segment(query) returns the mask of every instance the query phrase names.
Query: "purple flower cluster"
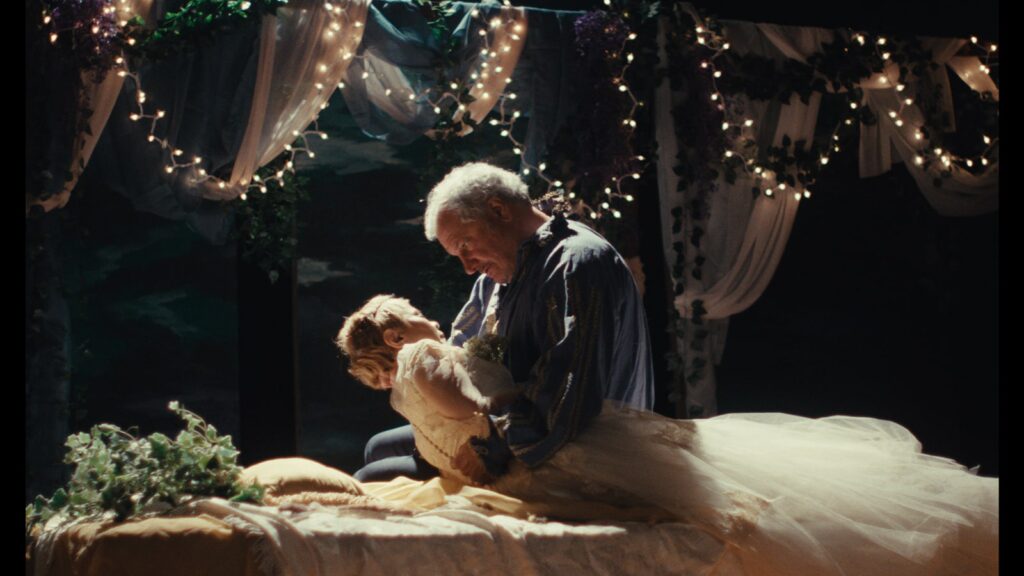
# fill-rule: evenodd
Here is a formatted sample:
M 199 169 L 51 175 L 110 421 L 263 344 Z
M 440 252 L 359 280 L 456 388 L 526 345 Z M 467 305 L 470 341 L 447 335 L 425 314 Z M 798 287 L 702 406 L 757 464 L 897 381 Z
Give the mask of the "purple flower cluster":
M 630 30 L 617 15 L 596 11 L 585 13 L 574 22 L 579 94 L 578 99 L 579 105 L 574 124 L 576 144 L 576 174 L 580 191 L 586 199 L 596 199 L 612 179 L 631 171 L 633 157 L 630 144 L 630 129 L 622 124 L 633 104 L 614 81 L 622 72 L 625 59 L 621 52 Z
M 120 52 L 122 37 L 118 26 L 116 13 L 104 13 L 104 10 L 112 5 L 111 0 L 43 0 L 51 18 L 50 29 L 47 33 L 54 32 L 58 33 L 58 45 L 61 49 L 69 51 L 79 69 L 91 71 L 101 78 L 112 66 L 115 58 Z

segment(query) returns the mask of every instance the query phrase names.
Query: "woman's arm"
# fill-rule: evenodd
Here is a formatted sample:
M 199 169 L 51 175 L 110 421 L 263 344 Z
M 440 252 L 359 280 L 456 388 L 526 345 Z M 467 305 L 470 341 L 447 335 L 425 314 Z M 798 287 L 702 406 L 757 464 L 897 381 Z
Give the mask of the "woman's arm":
M 413 365 L 412 376 L 417 389 L 423 397 L 439 414 L 451 419 L 464 419 L 480 413 L 485 413 L 489 407 L 487 402 L 472 385 L 464 366 L 465 355 L 462 350 L 443 343 L 428 342 L 422 345 L 410 361 Z

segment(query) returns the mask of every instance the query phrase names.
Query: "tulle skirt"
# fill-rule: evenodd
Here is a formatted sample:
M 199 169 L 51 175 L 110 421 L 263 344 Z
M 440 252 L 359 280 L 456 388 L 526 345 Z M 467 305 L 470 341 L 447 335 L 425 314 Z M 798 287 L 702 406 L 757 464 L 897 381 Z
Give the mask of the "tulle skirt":
M 838 416 L 812 419 L 777 413 L 725 415 L 703 420 L 675 420 L 652 413 L 616 408 L 609 403 L 595 422 L 545 464 L 532 470 L 518 468 L 495 485 L 495 489 L 527 500 L 560 499 L 598 500 L 627 506 L 654 505 L 682 521 L 698 525 L 728 545 L 729 553 L 716 574 L 777 575 L 995 575 L 998 570 L 998 479 L 975 476 L 951 459 L 922 454 L 920 443 L 908 430 L 893 422 L 869 418 Z

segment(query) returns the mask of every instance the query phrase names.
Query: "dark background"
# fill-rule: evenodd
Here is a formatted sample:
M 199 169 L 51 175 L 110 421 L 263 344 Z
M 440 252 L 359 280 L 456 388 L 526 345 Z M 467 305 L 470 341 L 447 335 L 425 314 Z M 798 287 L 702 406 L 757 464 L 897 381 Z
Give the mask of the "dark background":
M 361 136 L 346 113 L 337 93 L 320 121 L 332 139 L 315 147 L 318 161 L 300 163 L 311 197 L 300 209 L 299 260 L 273 285 L 263 272 L 239 259 L 235 242 L 213 246 L 183 224 L 138 211 L 105 186 L 102 168 L 90 166 L 67 208 L 26 222 L 26 329 L 28 334 L 40 288 L 57 292 L 67 311 L 67 340 L 46 344 L 32 339 L 26 355 L 26 393 L 44 362 L 32 355 L 49 345 L 68 357 L 66 429 L 73 432 L 103 421 L 139 426 L 141 433 L 177 430 L 175 418 L 162 407 L 177 398 L 235 438 L 247 462 L 295 452 L 351 472 L 359 465 L 364 442 L 375 432 L 402 423 L 383 396 L 349 379 L 332 341 L 343 318 L 374 293 L 393 292 L 407 297 L 445 325 L 454 316 L 472 281 L 434 244 L 426 243 L 418 219 L 427 184 L 420 176 L 430 142 L 394 149 Z M 901 166 L 878 178 L 857 179 L 855 160 L 845 155 L 834 158 L 810 201 L 802 203 L 785 254 L 771 284 L 757 303 L 731 319 L 724 356 L 717 373 L 720 411 L 781 411 L 809 416 L 833 414 L 866 415 L 896 420 L 917 435 L 928 452 L 948 456 L 990 475 L 999 474 L 998 433 L 998 213 L 973 218 L 945 218 L 934 213 Z M 891 10 L 892 3 L 696 3 L 722 18 L 944 36 L 977 35 L 998 42 L 996 3 L 916 2 Z M 664 278 L 654 189 L 640 194 L 641 245 L 648 281 L 647 305 L 659 366 L 666 350 Z M 55 489 L 55 477 L 33 463 L 28 461 L 26 496 Z M 39 451 L 40 428 L 53 425 L 28 418 L 26 452 Z M 662 368 L 658 383 L 659 410 L 670 414 L 667 374 Z M 547 8 L 587 9 L 600 2 L 548 2 Z M 44 281 L 46 265 L 58 270 L 59 282 L 51 287 Z M 44 244 L 46 258 L 29 255 Z

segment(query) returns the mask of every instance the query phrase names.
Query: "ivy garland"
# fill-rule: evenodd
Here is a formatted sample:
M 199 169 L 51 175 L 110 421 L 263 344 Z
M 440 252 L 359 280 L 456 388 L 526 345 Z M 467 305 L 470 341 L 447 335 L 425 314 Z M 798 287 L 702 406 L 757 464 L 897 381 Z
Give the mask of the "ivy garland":
M 298 205 L 309 199 L 305 178 L 295 173 L 283 169 L 287 159 L 283 155 L 257 170 L 257 175 L 268 184 L 267 193 L 250 193 L 244 201 L 239 198 L 232 200 L 229 205 L 235 210 L 235 224 L 232 231 L 233 238 L 240 243 L 242 250 L 241 257 L 247 261 L 256 264 L 267 273 L 271 283 L 275 283 L 280 276 L 280 271 L 288 269 L 297 256 Z M 282 185 L 270 178 L 276 173 L 282 173 Z
M 259 484 L 243 485 L 239 480 L 242 469 L 237 463 L 238 451 L 234 448 L 230 436 L 220 436 L 215 428 L 174 400 L 167 407 L 184 421 L 186 426 L 174 440 L 158 432 L 144 438 L 136 437 L 133 429 L 125 431 L 113 424 L 98 424 L 89 431 L 68 436 L 65 463 L 76 465 L 67 487 L 58 489 L 50 498 L 39 496 L 26 507 L 26 538 L 31 539 L 41 531 L 78 519 L 123 521 L 129 518 L 167 512 L 195 497 L 220 497 L 235 501 L 261 503 L 265 491 Z
M 935 165 L 941 171 L 932 183 L 937 186 L 952 175 L 951 162 L 944 155 L 949 148 L 942 135 L 951 118 L 940 111 L 941 86 L 930 84 L 928 74 L 941 68 L 917 38 L 889 38 L 867 33 L 851 33 L 849 39 L 839 35 L 804 63 L 790 58 L 778 64 L 772 59 L 732 52 L 719 52 L 716 67 L 727 72 L 717 83 L 722 94 L 733 97 L 743 95 L 751 99 L 787 102 L 795 95 L 808 104 L 812 94 L 833 92 L 842 109 L 828 141 L 782 139 L 781 145 L 759 149 L 753 139 L 740 143 L 741 154 L 731 152 L 741 130 L 734 123 L 721 130 L 726 111 L 725 104 L 712 105 L 707 97 L 713 90 L 707 72 L 698 72 L 698 62 L 706 59 L 706 47 L 724 45 L 720 23 L 699 13 L 700 24 L 677 5 L 660 3 L 658 10 L 669 18 L 666 51 L 673 66 L 657 74 L 667 74 L 679 101 L 673 104 L 674 125 L 680 148 L 674 170 L 679 178 L 680 192 L 697 186 L 689 204 L 672 207 L 673 234 L 680 235 L 689 221 L 688 237 L 672 243 L 676 258 L 672 269 L 676 296 L 687 290 L 687 250 L 695 251 L 688 274 L 699 281 L 704 258 L 699 254 L 707 213 L 707 201 L 720 170 L 724 181 L 733 184 L 741 172 L 754 172 L 753 195 L 773 195 L 762 176 L 772 172 L 776 184 L 805 189 L 816 182 L 832 151 L 840 152 L 848 126 L 877 124 L 877 111 L 860 104 L 864 94 L 857 84 L 886 69 L 888 61 L 897 65 L 898 77 L 891 84 L 909 89 L 925 120 L 919 136 L 931 145 L 920 153 L 919 165 L 926 169 Z M 998 110 L 989 93 L 974 93 L 970 111 L 981 120 L 968 123 L 983 136 L 974 135 L 962 149 L 984 159 L 980 164 L 966 163 L 966 170 L 977 169 L 998 158 Z M 690 324 L 695 328 L 686 355 L 670 354 L 669 366 L 681 376 L 671 399 L 678 401 L 684 397 L 684 383 L 697 383 L 708 364 L 704 355 L 705 328 L 703 303 L 695 300 Z M 674 310 L 675 335 L 682 340 L 686 335 L 686 321 Z M 698 43 L 694 28 L 699 24 L 704 28 L 704 40 Z

